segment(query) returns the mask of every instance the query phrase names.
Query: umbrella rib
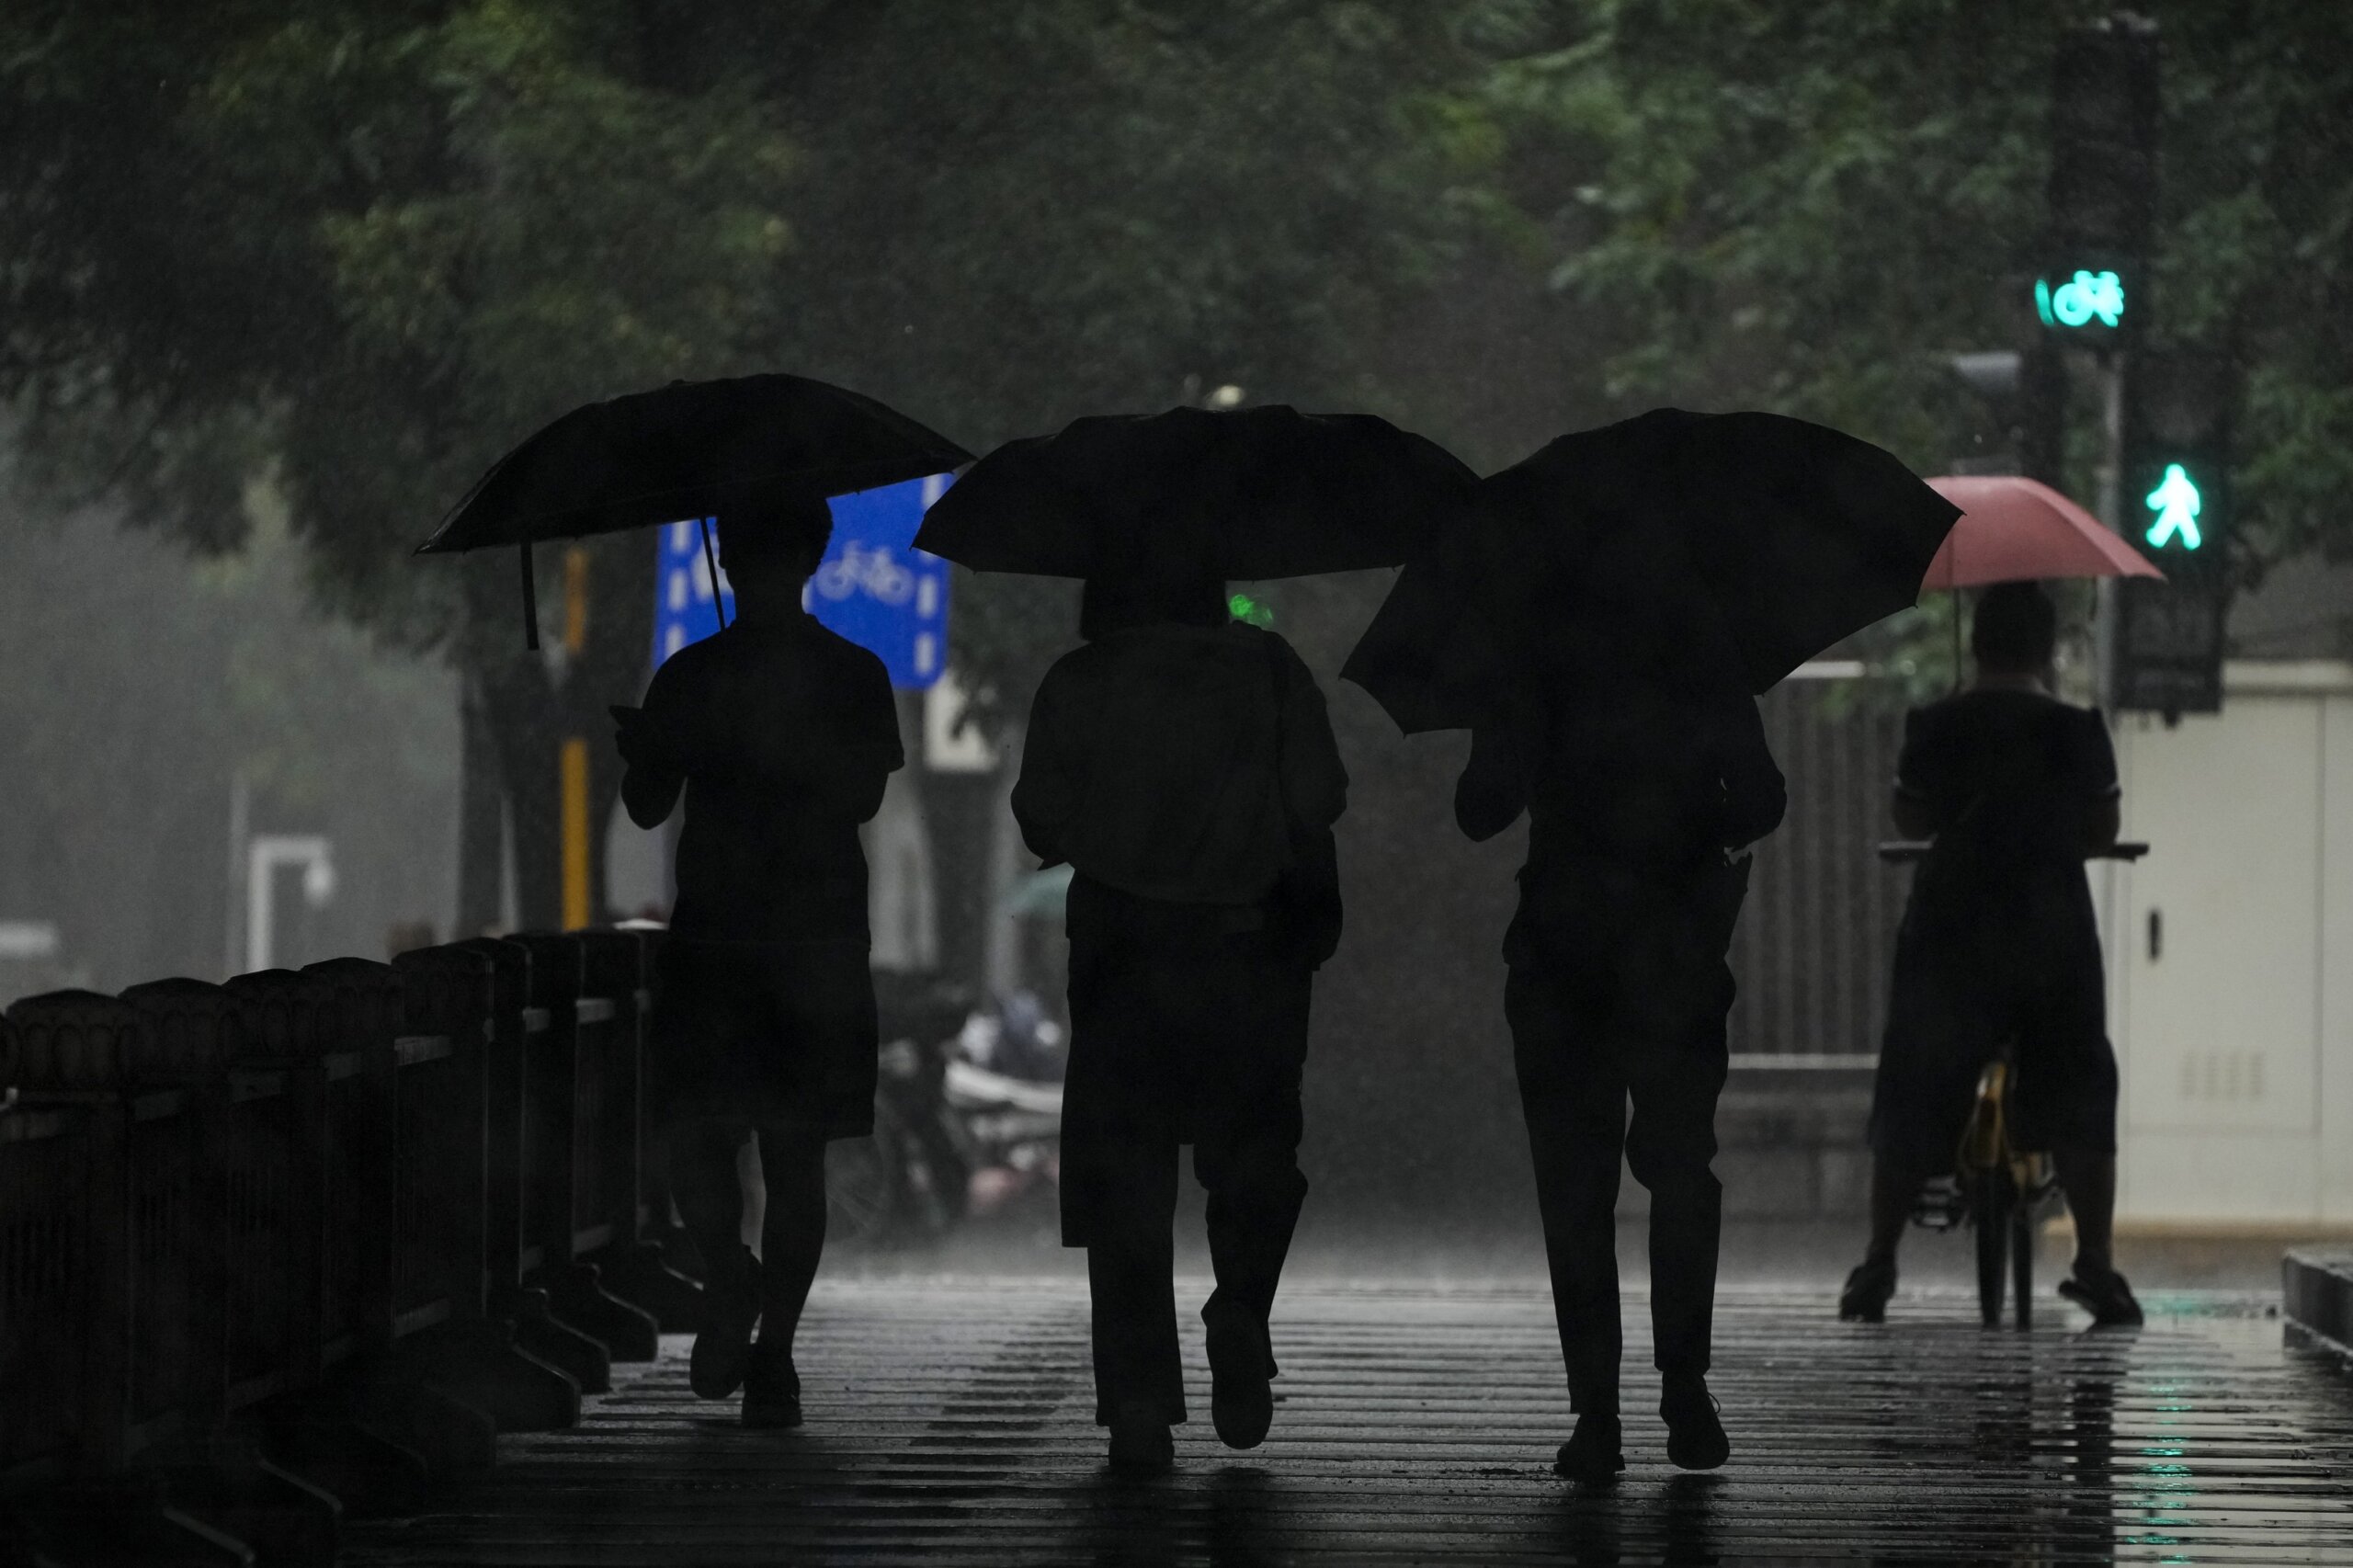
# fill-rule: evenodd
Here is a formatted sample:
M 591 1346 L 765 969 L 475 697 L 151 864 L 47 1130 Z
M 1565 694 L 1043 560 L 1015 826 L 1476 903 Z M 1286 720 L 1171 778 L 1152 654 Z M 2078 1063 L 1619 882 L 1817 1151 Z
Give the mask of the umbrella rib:
M 710 517 L 698 519 L 707 572 L 713 600 L 715 616 L 720 631 L 725 631 L 727 624 L 710 532 Z

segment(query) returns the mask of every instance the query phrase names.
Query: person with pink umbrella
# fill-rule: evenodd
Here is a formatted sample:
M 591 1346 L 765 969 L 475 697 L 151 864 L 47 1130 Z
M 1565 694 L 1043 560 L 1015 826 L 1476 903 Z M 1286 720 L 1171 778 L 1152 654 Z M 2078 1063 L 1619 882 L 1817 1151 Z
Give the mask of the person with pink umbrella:
M 1841 1318 L 1879 1323 L 1896 1285 L 1896 1249 L 1921 1185 L 1953 1157 L 1981 1068 L 2007 1041 L 2016 1048 L 2015 1130 L 2023 1145 L 2051 1151 L 2077 1233 L 2073 1272 L 2058 1288 L 2104 1324 L 2139 1324 L 2142 1311 L 2112 1258 L 2118 1071 L 2105 1027 L 2102 960 L 2083 858 L 2115 844 L 2121 800 L 2113 751 L 2102 716 L 2052 696 L 2057 610 L 2038 578 L 2159 574 L 2143 558 L 2064 496 L 2029 479 L 1962 478 L 1929 482 L 1965 511 L 1932 562 L 1923 588 L 1982 586 L 1971 624 L 1975 683 L 1908 715 L 1892 808 L 1900 833 L 1935 841 L 1916 873 L 1900 931 L 1870 1125 L 1874 1159 L 1870 1245 L 1839 1298 Z

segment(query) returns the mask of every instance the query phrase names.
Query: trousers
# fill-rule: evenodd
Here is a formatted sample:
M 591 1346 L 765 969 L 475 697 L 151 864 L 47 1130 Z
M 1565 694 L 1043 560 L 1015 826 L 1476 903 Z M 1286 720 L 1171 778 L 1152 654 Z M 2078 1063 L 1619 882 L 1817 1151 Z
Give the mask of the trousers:
M 1670 1379 L 1702 1376 L 1710 1369 L 1713 1296 L 1721 1231 L 1722 1187 L 1714 1173 L 1714 1112 L 1728 1070 L 1726 1023 L 1734 986 L 1724 955 L 1745 882 L 1745 867 L 1707 869 L 1690 886 L 1662 892 L 1627 877 L 1593 875 L 1582 909 L 1570 918 L 1570 899 L 1525 903 L 1508 949 L 1506 1007 L 1535 1176 L 1561 1345 L 1574 1409 L 1615 1411 L 1623 1346 L 1614 1218 L 1622 1162 L 1652 1195 L 1648 1242 L 1656 1368 Z
M 1072 903 L 1072 1050 L 1065 1091 L 1062 1178 L 1064 1244 L 1087 1250 L 1098 1423 L 1108 1424 L 1120 1403 L 1147 1402 L 1171 1425 L 1187 1419 L 1175 1315 L 1172 1242 L 1181 1144 L 1192 1144 L 1194 1174 L 1207 1193 L 1207 1233 L 1216 1285 L 1202 1317 L 1249 1330 L 1266 1348 L 1268 1376 L 1276 1371 L 1266 1327 L 1308 1185 L 1296 1159 L 1302 1131 L 1301 1080 L 1306 1047 L 1312 972 L 1245 922 L 1169 907 L 1143 909 L 1076 885 Z

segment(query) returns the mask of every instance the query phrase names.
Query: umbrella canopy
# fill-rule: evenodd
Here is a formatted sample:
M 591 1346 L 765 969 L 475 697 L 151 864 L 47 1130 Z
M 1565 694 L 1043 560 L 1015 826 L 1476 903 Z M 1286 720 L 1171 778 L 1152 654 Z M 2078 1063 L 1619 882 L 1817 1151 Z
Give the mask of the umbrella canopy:
M 1924 590 L 1950 590 L 2006 581 L 2118 576 L 2163 577 L 2161 571 L 2082 506 L 2051 487 L 2023 476 L 1942 476 L 1926 483 L 1963 512 L 1930 563 L 1921 585 Z
M 449 553 L 497 545 L 518 545 L 527 647 L 540 646 L 532 543 L 698 518 L 732 509 L 838 494 L 943 472 L 972 460 L 961 448 L 870 397 L 808 378 L 775 373 L 666 386 L 583 406 L 550 424 L 504 456 L 469 490 L 416 553 Z M 718 572 L 706 525 L 702 545 L 714 587 Z
M 1397 564 L 1416 551 L 1476 483 L 1472 472 L 1436 443 L 1368 415 L 1304 415 L 1285 405 L 1229 411 L 1180 407 L 1152 415 L 1081 417 L 1054 436 L 1012 440 L 984 456 L 930 509 L 914 543 L 973 569 L 1074 577 L 1136 575 L 1249 580 Z
M 555 420 L 507 453 L 472 487 L 419 549 L 422 554 L 572 538 L 718 514 L 729 509 L 812 494 L 833 495 L 943 472 L 972 460 L 962 448 L 873 399 L 819 381 L 783 373 L 686 383 L 590 403 Z
M 1665 408 L 1608 426 L 1563 437 L 1484 483 L 1463 521 L 1407 568 L 1341 672 L 1374 696 L 1407 733 L 1472 724 L 1487 692 L 1588 617 L 1631 628 L 1668 614 L 1721 640 L 1748 689 L 1761 693 L 1825 647 L 1916 601 L 1922 576 L 1958 512 L 1887 452 L 1840 432 L 1785 416 L 1751 413 L 1708 415 Z

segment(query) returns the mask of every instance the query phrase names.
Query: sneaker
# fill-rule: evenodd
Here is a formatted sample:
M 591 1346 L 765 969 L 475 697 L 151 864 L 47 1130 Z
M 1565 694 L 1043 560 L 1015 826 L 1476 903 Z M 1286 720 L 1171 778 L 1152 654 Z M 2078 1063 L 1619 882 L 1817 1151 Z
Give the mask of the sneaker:
M 1132 1401 L 1120 1403 L 1110 1426 L 1108 1461 L 1111 1470 L 1127 1475 L 1149 1475 L 1165 1473 L 1173 1468 L 1174 1444 L 1169 1423 L 1162 1418 L 1158 1406 L 1151 1402 Z
M 1615 1412 L 1593 1412 L 1580 1415 L 1570 1439 L 1559 1447 L 1553 1469 L 1566 1480 L 1586 1484 L 1602 1484 L 1610 1482 L 1626 1468 L 1622 1449 L 1620 1418 Z
M 2144 1322 L 2143 1311 L 2123 1276 L 2110 1267 L 2101 1275 L 2087 1276 L 2079 1263 L 2070 1276 L 2058 1283 L 2058 1292 L 2091 1312 L 2095 1326 L 2139 1326 Z
M 1214 1429 L 1224 1446 L 1237 1449 L 1252 1449 L 1264 1440 L 1271 1425 L 1272 1404 L 1265 1326 L 1229 1315 L 1208 1324 L 1207 1350 L 1212 1374 L 1212 1415 Z
M 748 1248 L 742 1248 L 738 1264 L 722 1278 L 716 1268 L 704 1289 L 704 1324 L 695 1341 L 690 1358 L 689 1381 L 694 1394 L 704 1399 L 725 1398 L 743 1385 L 747 1371 L 753 1332 L 759 1315 L 758 1263 Z
M 1878 1263 L 1867 1261 L 1850 1272 L 1838 1301 L 1839 1320 L 1877 1324 L 1884 1322 L 1884 1310 L 1894 1290 L 1898 1273 L 1893 1262 Z
M 1722 1466 L 1729 1457 L 1729 1441 L 1719 1418 L 1719 1403 L 1708 1392 L 1703 1380 L 1670 1382 L 1664 1392 L 1659 1413 L 1668 1427 L 1667 1453 L 1672 1463 L 1684 1470 L 1711 1470 Z
M 799 1380 L 789 1346 L 761 1345 L 754 1345 L 749 1354 L 740 1415 L 743 1426 L 756 1428 L 798 1427 L 802 1422 Z

